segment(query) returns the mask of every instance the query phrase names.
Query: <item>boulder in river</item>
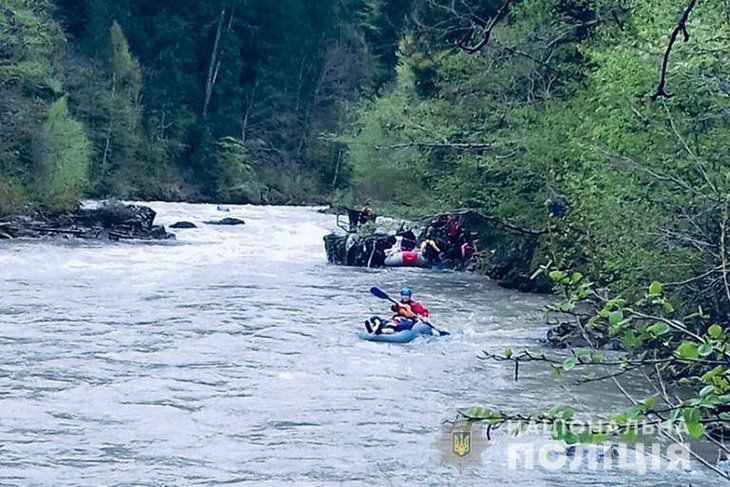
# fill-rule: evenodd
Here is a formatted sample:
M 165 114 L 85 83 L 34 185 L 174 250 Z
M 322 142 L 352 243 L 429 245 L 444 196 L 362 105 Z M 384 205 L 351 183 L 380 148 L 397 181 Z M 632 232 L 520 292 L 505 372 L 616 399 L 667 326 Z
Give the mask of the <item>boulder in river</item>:
M 198 226 L 193 223 L 185 221 L 181 221 L 183 222 L 178 222 L 170 226 L 170 228 L 175 229 L 194 229 Z
M 220 220 L 208 221 L 203 222 L 208 225 L 234 226 L 239 225 L 244 225 L 245 221 L 241 219 L 236 218 L 228 218 L 224 218 Z
M 164 226 L 154 225 L 156 214 L 150 207 L 135 205 L 125 205 L 114 203 L 108 203 L 95 208 L 83 208 L 74 212 L 58 214 L 49 216 L 38 212 L 30 216 L 25 215 L 6 218 L 0 222 L 0 232 L 12 238 L 73 237 L 87 239 L 119 240 L 128 239 L 157 240 L 174 239 L 175 235 L 167 232 Z

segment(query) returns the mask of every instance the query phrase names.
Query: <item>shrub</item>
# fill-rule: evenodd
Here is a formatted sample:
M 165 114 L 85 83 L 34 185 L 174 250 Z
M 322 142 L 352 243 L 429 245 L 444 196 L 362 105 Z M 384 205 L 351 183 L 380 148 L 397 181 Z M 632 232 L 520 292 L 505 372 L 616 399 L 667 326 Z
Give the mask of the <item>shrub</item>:
M 72 118 L 68 110 L 67 101 L 65 97 L 58 100 L 51 105 L 46 121 L 38 137 L 35 160 L 37 168 L 33 190 L 35 198 L 45 207 L 56 210 L 66 210 L 76 205 L 88 183 L 88 176 L 90 160 L 90 145 L 82 125 Z

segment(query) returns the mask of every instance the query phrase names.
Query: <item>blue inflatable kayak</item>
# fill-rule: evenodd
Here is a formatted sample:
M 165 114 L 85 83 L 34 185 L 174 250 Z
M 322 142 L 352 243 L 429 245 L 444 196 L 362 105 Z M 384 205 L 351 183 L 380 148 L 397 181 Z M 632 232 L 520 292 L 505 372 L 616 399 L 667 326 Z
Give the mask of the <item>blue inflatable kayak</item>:
M 390 334 L 371 334 L 364 330 L 358 333 L 359 338 L 368 341 L 394 343 L 407 343 L 420 336 L 430 336 L 434 334 L 432 328 L 420 322 L 419 322 L 410 329 L 397 332 Z

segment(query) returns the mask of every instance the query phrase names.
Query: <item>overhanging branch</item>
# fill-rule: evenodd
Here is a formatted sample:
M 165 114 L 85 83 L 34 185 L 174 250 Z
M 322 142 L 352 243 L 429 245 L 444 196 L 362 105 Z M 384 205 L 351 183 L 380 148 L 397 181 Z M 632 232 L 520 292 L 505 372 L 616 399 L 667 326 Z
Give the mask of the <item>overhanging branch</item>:
M 687 24 L 689 17 L 699 0 L 690 0 L 680 19 L 671 34 L 669 43 L 665 51 L 661 65 L 660 80 L 655 93 L 651 96 L 652 100 L 656 100 L 661 97 L 664 98 L 670 98 L 673 96 L 666 91 L 668 66 L 671 53 L 680 33 L 683 34 L 684 42 L 688 42 L 691 38 L 687 29 Z
M 493 144 L 483 143 L 427 143 L 411 142 L 409 143 L 404 143 L 385 146 L 376 146 L 376 150 L 380 151 L 383 150 L 394 150 L 411 148 L 426 149 L 441 149 L 472 150 L 484 150 L 492 148 Z
M 482 38 L 475 45 L 469 45 L 469 41 L 471 41 L 474 35 L 475 28 L 472 28 L 464 38 L 457 44 L 460 49 L 469 54 L 473 54 L 478 52 L 488 45 L 495 27 L 502 19 L 506 17 L 516 0 L 505 0 L 505 1 L 493 18 L 491 18 L 482 31 Z

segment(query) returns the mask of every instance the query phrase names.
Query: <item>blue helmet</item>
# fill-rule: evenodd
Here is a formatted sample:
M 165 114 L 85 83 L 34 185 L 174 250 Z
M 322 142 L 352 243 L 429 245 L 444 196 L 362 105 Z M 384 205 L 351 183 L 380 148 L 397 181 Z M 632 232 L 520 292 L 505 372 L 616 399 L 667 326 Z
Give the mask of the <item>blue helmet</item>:
M 411 298 L 413 293 L 411 288 L 405 287 L 401 289 L 400 293 L 401 297 L 404 297 Z

